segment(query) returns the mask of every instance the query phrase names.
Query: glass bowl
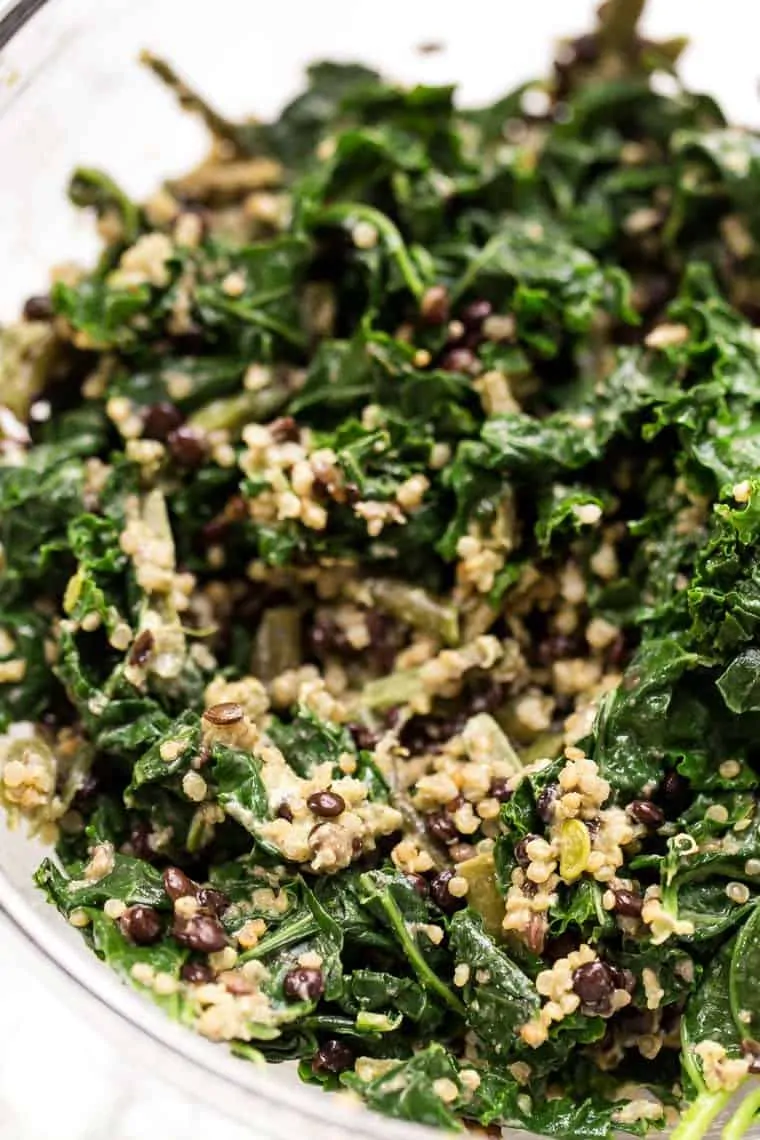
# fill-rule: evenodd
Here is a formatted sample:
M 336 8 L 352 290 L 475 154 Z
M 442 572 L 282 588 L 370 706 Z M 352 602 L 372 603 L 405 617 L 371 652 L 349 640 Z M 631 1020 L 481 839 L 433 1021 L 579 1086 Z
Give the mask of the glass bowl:
M 167 57 L 228 114 L 271 115 L 298 88 L 305 65 L 314 58 L 362 59 L 402 81 L 459 82 L 463 101 L 484 102 L 547 68 L 552 39 L 589 28 L 594 0 L 534 0 L 525 6 L 486 0 L 388 0 L 377 6 L 349 0 L 282 0 L 266 6 L 253 0 L 86 0 L 0 0 L 0 321 L 14 317 L 24 297 L 46 290 L 50 265 L 93 257 L 97 245 L 92 224 L 68 205 L 64 191 L 71 168 L 79 164 L 103 166 L 135 196 L 146 195 L 164 177 L 182 172 L 201 156 L 208 142 L 204 130 L 192 117 L 182 115 L 167 92 L 136 62 L 139 50 L 145 46 Z M 372 1137 L 381 1140 L 432 1135 L 429 1130 L 390 1121 L 300 1083 L 291 1066 L 258 1067 L 237 1059 L 180 1027 L 122 984 L 98 961 L 32 885 L 31 876 L 42 855 L 41 846 L 0 826 L 0 938 L 9 924 L 24 941 L 24 951 L 63 991 L 75 1018 L 92 1018 L 125 1051 L 228 1117 L 254 1126 L 261 1137 L 292 1137 L 298 1129 L 312 1140 Z M 754 39 L 747 0 L 722 0 L 721 4 L 690 4 L 683 0 L 651 0 L 646 29 L 654 35 L 690 34 L 693 43 L 683 65 L 686 80 L 721 97 L 730 116 L 749 122 L 758 121 Z M 420 45 L 441 44 L 441 50 L 420 52 Z

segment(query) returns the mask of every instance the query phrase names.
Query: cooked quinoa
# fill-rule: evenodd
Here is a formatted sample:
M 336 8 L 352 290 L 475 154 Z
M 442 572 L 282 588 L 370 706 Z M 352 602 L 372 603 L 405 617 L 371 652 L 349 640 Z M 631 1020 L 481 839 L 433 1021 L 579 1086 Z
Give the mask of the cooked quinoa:
M 642 38 L 637 0 L 608 0 L 594 32 L 561 44 L 550 77 L 477 111 L 456 108 L 449 88 L 396 88 L 362 65 L 314 64 L 306 90 L 272 124 L 227 122 L 155 56 L 144 61 L 214 133 L 209 159 L 138 205 L 101 171 L 77 170 L 70 197 L 95 213 L 104 248 L 96 269 L 56 270 L 49 293 L 29 299 L 19 322 L 0 331 L 0 799 L 9 817 L 56 846 L 35 881 L 102 959 L 169 1014 L 247 1061 L 297 1061 L 304 1080 L 359 1094 L 378 1111 L 443 1128 L 511 1126 L 583 1140 L 680 1123 L 678 1140 L 697 1140 L 760 1065 L 759 633 L 760 424 L 760 167 L 757 135 L 728 125 L 712 98 L 683 90 L 674 71 L 683 43 Z M 738 1140 L 760 1109 L 752 1089 L 725 1134 Z

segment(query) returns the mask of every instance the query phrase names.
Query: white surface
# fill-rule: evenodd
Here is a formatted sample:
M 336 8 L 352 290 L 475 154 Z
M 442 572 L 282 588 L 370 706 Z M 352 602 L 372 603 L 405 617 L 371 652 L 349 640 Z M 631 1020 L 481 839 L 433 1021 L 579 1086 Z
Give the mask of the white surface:
M 164 1079 L 125 1059 L 109 1041 L 104 1040 L 97 1023 L 82 1020 L 66 1003 L 56 987 L 51 987 L 25 962 L 23 942 L 0 924 L 0 976 L 3 980 L 2 1019 L 2 1045 L 0 1049 L 0 1140 L 107 1140 L 183 1140 L 190 1137 L 206 1140 L 257 1140 L 263 1136 L 254 1123 L 248 1128 L 223 1120 L 212 1110 L 167 1085 Z
M 303 65 L 314 56 L 360 57 L 391 70 L 399 79 L 432 82 L 462 79 L 467 100 L 482 101 L 545 69 L 551 36 L 585 29 L 596 0 L 421 0 L 278 0 L 265 6 L 250 0 L 99 0 L 99 28 L 95 51 L 84 19 L 61 35 L 72 11 L 83 13 L 92 0 L 57 0 L 57 8 L 44 15 L 48 36 L 43 46 L 19 40 L 0 61 L 0 83 L 13 81 L 16 100 L 0 126 L 0 316 L 8 316 L 22 295 L 44 287 L 44 266 L 85 249 L 90 227 L 67 208 L 63 196 L 67 172 L 77 162 L 106 165 L 131 191 L 145 192 L 161 175 L 178 169 L 203 146 L 203 134 L 133 62 L 139 48 L 147 45 L 169 56 L 227 111 L 269 113 L 293 90 Z M 169 1087 L 159 1071 L 129 1060 L 106 1038 L 99 1016 L 66 1004 L 65 989 L 51 988 L 22 943 L 0 927 L 0 976 L 3 980 L 0 1050 L 0 1140 L 256 1140 L 265 1135 L 267 1121 L 253 1109 L 249 1127 L 230 1124 L 192 1098 Z M 755 6 L 747 0 L 651 0 L 647 28 L 655 36 L 689 31 L 695 42 L 684 67 L 687 81 L 719 93 L 731 115 L 757 122 Z M 419 56 L 414 45 L 431 38 L 444 40 L 448 49 L 439 55 Z M 47 60 L 45 84 L 28 86 L 29 65 L 41 56 Z
M 269 116 L 299 87 L 304 67 L 313 58 L 363 59 L 405 82 L 459 82 L 463 99 L 474 104 L 494 98 L 523 80 L 546 73 L 552 38 L 588 29 L 598 0 L 416 0 L 223 0 L 57 0 L 0 57 L 0 106 L 9 92 L 14 101 L 0 122 L 0 320 L 16 312 L 18 297 L 45 289 L 50 263 L 91 254 L 95 247 L 89 221 L 66 204 L 64 193 L 70 170 L 77 164 L 105 166 L 131 193 L 146 194 L 162 176 L 182 170 L 203 151 L 206 136 L 195 119 L 178 113 L 172 97 L 135 60 L 145 46 L 168 58 L 226 113 Z M 687 32 L 694 38 L 682 70 L 687 83 L 717 91 L 730 114 L 757 121 L 756 22 L 752 0 L 650 0 L 645 30 L 658 37 Z M 431 39 L 445 46 L 438 54 L 420 55 L 416 46 Z M 45 82 L 29 82 L 41 63 Z

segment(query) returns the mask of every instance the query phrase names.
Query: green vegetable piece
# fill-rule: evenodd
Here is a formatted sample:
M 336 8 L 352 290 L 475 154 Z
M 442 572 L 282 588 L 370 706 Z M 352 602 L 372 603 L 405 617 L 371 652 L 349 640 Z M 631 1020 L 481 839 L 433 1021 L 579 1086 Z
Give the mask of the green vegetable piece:
M 499 891 L 493 854 L 480 854 L 457 864 L 456 874 L 466 879 L 469 886 L 467 894 L 468 905 L 479 914 L 483 921 L 484 930 L 492 939 L 499 940 L 503 937 L 502 923 L 505 913 L 504 899 Z
M 588 829 L 582 821 L 575 819 L 569 819 L 564 821 L 560 828 L 559 833 L 560 858 L 559 867 L 560 876 L 567 882 L 573 882 L 581 876 L 586 869 L 591 850 L 591 843 Z
M 729 987 L 731 1010 L 736 1028 L 742 1037 L 756 1039 L 760 1033 L 760 995 L 758 991 L 758 967 L 760 967 L 760 909 L 755 907 L 737 936 L 731 958 Z
M 416 629 L 439 638 L 447 645 L 457 645 L 459 638 L 459 624 L 457 611 L 453 605 L 445 603 L 433 597 L 425 590 L 399 580 L 370 578 L 362 582 L 362 588 L 368 591 L 373 603 L 382 611 L 388 613 Z
M 251 659 L 251 670 L 254 675 L 266 683 L 287 670 L 298 667 L 302 661 L 301 611 L 293 606 L 273 606 L 264 612 L 254 638 Z
M 482 919 L 470 909 L 456 913 L 451 924 L 451 946 L 457 963 L 467 965 L 470 970 L 470 977 L 464 989 L 466 1020 L 492 1055 L 496 1057 L 512 1055 L 518 1040 L 517 1031 L 536 1014 L 540 1006 L 540 1000 L 533 984 L 523 971 L 513 962 L 504 950 L 496 945 L 483 928 Z
M 110 213 L 115 215 L 120 224 L 120 232 L 117 244 L 129 245 L 135 242 L 140 233 L 142 221 L 140 209 L 116 183 L 104 172 L 90 168 L 80 167 L 74 172 L 69 185 L 69 197 L 74 204 L 81 208 L 94 208 L 99 219 Z
M 491 715 L 486 713 L 478 713 L 468 719 L 462 734 L 464 742 L 472 761 L 484 760 L 497 761 L 503 765 L 508 765 L 512 774 L 517 775 L 523 770 L 523 764 L 505 732 Z

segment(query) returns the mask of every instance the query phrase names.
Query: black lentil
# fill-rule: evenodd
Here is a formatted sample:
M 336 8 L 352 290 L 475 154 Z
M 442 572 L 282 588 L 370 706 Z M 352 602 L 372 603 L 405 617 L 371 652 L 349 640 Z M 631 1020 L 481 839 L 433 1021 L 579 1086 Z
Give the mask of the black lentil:
M 196 896 L 197 885 L 179 868 L 175 866 L 170 866 L 165 869 L 163 873 L 163 879 L 164 889 L 172 901 L 176 901 L 179 897 Z
M 325 818 L 334 818 L 342 814 L 346 807 L 345 801 L 341 795 L 328 789 L 310 794 L 307 799 L 307 805 L 313 814 Z
M 340 1041 L 334 1038 L 323 1043 L 312 1060 L 312 1069 L 315 1073 L 322 1072 L 337 1074 L 353 1067 L 354 1061 L 354 1054 L 351 1049 Z
M 207 452 L 207 447 L 203 434 L 193 428 L 188 426 L 180 426 L 170 433 L 167 438 L 167 444 L 170 452 L 175 461 L 182 467 L 193 468 L 200 466 L 205 460 Z
M 449 890 L 449 884 L 454 876 L 454 871 L 447 869 L 438 873 L 430 882 L 430 893 L 434 902 L 445 912 L 451 912 L 460 908 L 465 905 L 465 899 L 453 896 Z
M 48 294 L 30 296 L 26 301 L 23 307 L 23 317 L 28 321 L 48 321 L 52 319 L 54 315 L 54 311 L 51 299 Z
M 446 811 L 442 810 L 428 814 L 425 820 L 425 826 L 430 838 L 441 844 L 448 845 L 457 841 L 460 836 L 453 819 Z
M 147 905 L 137 904 L 128 908 L 119 919 L 119 925 L 122 932 L 128 939 L 137 945 L 149 945 L 155 942 L 161 937 L 163 924 L 158 911 Z
M 612 1011 L 611 1001 L 615 986 L 611 972 L 603 962 L 597 960 L 580 966 L 573 974 L 573 990 L 581 1000 L 583 1012 L 595 1014 L 606 1014 Z
M 203 714 L 204 719 L 217 726 L 224 726 L 240 722 L 244 716 L 244 711 L 241 705 L 235 702 L 221 702 L 206 709 Z
M 324 976 L 320 968 L 299 967 L 291 970 L 286 974 L 283 980 L 283 992 L 288 999 L 301 1001 L 316 1000 L 324 993 Z
M 614 909 L 616 913 L 624 917 L 640 917 L 643 907 L 643 899 L 641 895 L 625 889 L 620 888 L 613 891 L 615 899 L 615 904 Z
M 172 933 L 176 940 L 192 950 L 203 953 L 211 953 L 220 951 L 227 945 L 228 941 L 225 931 L 215 916 L 206 914 L 196 914 L 188 918 L 175 917 Z
M 655 829 L 660 827 L 665 821 L 665 815 L 660 807 L 648 800 L 634 800 L 627 807 L 628 814 L 637 822 L 650 829 Z
M 151 654 L 155 644 L 155 639 L 153 633 L 147 629 L 140 632 L 137 636 L 131 647 L 129 655 L 129 663 L 141 668 L 148 660 Z
M 431 325 L 441 325 L 446 323 L 449 318 L 450 310 L 450 300 L 447 288 L 442 285 L 433 285 L 427 289 L 422 298 L 420 306 L 420 315 L 425 323 Z
M 550 784 L 540 794 L 537 800 L 536 809 L 539 816 L 544 823 L 551 823 L 554 813 L 555 802 L 560 792 L 557 784 Z
M 176 405 L 165 401 L 148 406 L 143 413 L 143 435 L 147 438 L 162 441 L 166 441 L 170 434 L 180 428 L 184 421 L 184 415 Z
M 214 971 L 206 964 L 195 962 L 186 962 L 182 967 L 180 975 L 183 981 L 193 985 L 207 984 L 214 980 Z

